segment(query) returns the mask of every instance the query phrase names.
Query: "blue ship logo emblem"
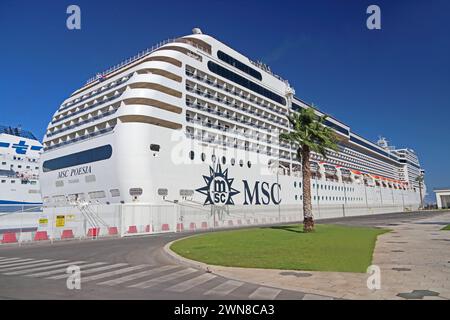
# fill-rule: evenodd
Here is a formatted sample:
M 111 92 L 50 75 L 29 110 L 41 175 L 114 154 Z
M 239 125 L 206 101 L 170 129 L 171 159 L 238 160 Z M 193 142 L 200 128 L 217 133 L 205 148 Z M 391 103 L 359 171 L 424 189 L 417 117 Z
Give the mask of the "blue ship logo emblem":
M 26 145 L 25 141 L 21 140 L 18 144 L 14 144 L 13 143 L 12 148 L 16 149 L 16 153 L 19 154 L 26 154 L 27 148 L 28 150 L 29 145 Z
M 232 197 L 240 192 L 233 188 L 232 189 L 232 184 L 235 178 L 228 178 L 228 169 L 222 171 L 220 164 L 218 164 L 215 171 L 213 167 L 209 167 L 210 171 L 210 176 L 203 176 L 206 185 L 202 188 L 196 189 L 196 191 L 205 195 L 206 199 L 203 205 L 215 205 L 217 206 L 234 205 Z

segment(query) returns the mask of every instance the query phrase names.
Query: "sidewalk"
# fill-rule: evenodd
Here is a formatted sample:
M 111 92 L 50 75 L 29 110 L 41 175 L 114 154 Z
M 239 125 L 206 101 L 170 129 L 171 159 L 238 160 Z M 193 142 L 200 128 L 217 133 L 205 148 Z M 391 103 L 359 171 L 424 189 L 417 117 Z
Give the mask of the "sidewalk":
M 379 266 L 381 270 L 381 290 L 368 290 L 366 283 L 369 275 L 358 273 L 324 272 L 277 270 L 209 266 L 210 270 L 214 273 L 225 277 L 257 284 L 311 293 L 310 297 L 319 299 L 324 296 L 347 299 L 435 299 L 439 300 L 450 299 L 450 231 L 440 231 L 446 224 L 450 224 L 450 213 L 435 217 L 412 221 L 403 221 L 395 225 L 380 225 L 393 231 L 379 236 L 374 253 L 373 264 Z

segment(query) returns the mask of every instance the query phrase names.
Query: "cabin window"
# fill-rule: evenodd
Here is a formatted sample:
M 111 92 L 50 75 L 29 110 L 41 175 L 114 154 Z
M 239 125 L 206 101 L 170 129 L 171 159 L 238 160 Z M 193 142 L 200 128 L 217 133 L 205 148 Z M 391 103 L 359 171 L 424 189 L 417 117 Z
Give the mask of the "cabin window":
M 61 157 L 45 161 L 43 164 L 43 171 L 48 172 L 65 168 L 76 166 L 99 161 L 104 160 L 111 158 L 112 154 L 112 146 L 110 145 L 103 146 L 87 150 L 71 154 Z

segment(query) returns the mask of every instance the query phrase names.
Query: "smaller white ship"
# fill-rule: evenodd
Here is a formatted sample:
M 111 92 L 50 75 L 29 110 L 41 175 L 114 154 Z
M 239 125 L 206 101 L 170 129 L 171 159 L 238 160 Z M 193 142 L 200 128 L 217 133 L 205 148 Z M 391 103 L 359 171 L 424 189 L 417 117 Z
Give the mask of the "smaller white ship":
M 42 204 L 39 180 L 39 174 L 40 156 L 42 145 L 34 135 L 30 131 L 23 130 L 19 127 L 10 127 L 0 125 L 0 206 L 12 208 L 10 207 L 29 205 L 40 205 Z

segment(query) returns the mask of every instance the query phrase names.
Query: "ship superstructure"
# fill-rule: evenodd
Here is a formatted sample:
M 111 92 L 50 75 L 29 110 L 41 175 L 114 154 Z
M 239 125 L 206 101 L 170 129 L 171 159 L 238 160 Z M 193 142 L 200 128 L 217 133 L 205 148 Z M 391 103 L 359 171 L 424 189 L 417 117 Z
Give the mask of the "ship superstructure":
M 44 203 L 48 206 L 58 207 L 81 201 L 98 204 L 131 203 L 162 204 L 168 202 L 224 206 L 261 210 L 299 207 L 302 201 L 301 168 L 294 146 L 279 140 L 279 133 L 290 130 L 287 115 L 300 109 L 313 107 L 297 97 L 288 82 L 272 72 L 266 65 L 253 61 L 221 42 L 195 28 L 193 34 L 166 41 L 94 77 L 63 102 L 52 118 L 43 141 L 44 148 L 41 177 Z M 409 149 L 392 150 L 371 142 L 352 131 L 351 127 L 330 116 L 325 123 L 335 130 L 339 138 L 339 152 L 330 151 L 326 158 L 316 154 L 312 155 L 313 191 L 313 204 L 339 208 L 343 205 L 359 207 L 378 207 L 380 212 L 418 208 L 420 201 L 415 177 L 422 170 L 415 154 Z
M 30 132 L 17 127 L 4 126 L 0 125 L 0 204 L 5 205 L 33 205 L 42 203 L 40 189 L 39 178 L 40 156 L 42 145 L 34 135 Z

